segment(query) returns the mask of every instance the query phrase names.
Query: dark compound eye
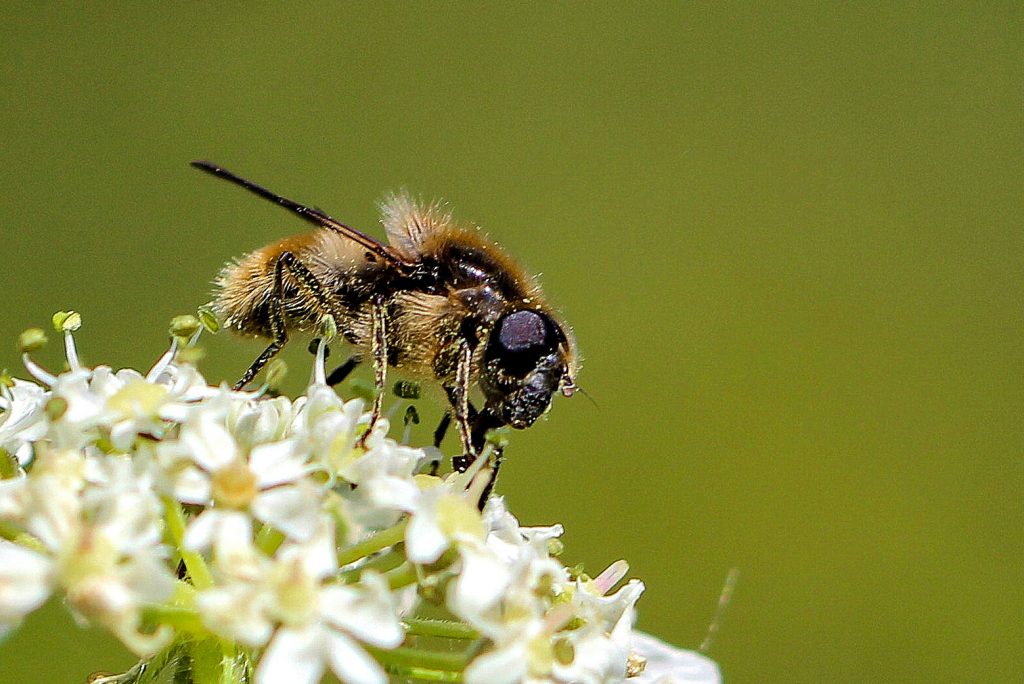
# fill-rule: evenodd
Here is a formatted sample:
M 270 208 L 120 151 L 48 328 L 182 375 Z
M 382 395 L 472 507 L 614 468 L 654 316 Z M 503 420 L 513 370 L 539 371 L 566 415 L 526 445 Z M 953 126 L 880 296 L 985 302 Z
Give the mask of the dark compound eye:
M 547 329 L 544 318 L 536 312 L 523 310 L 507 315 L 501 323 L 498 338 L 501 346 L 509 352 L 522 353 L 545 344 L 547 337 Z

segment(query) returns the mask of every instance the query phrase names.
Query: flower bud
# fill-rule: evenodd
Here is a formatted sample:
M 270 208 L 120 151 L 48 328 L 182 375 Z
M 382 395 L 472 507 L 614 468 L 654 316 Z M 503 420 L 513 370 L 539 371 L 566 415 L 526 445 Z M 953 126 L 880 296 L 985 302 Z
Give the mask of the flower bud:
M 218 332 L 220 328 L 220 324 L 215 313 L 210 305 L 204 305 L 198 308 L 197 313 L 198 318 L 201 324 L 209 333 L 214 334 Z
M 328 314 L 321 319 L 320 326 L 321 335 L 325 341 L 329 343 L 331 341 L 337 336 L 338 330 L 336 322 L 333 315 Z
M 72 332 L 76 331 L 81 327 L 82 321 L 81 315 L 74 311 L 57 311 L 52 318 L 52 323 L 56 332 Z
M 27 353 L 32 352 L 42 348 L 48 342 L 47 338 L 43 330 L 39 328 L 29 328 L 21 333 L 18 339 L 18 347 L 20 352 Z
M 177 316 L 172 319 L 169 330 L 170 336 L 181 338 L 191 338 L 194 334 L 200 330 L 201 324 L 200 320 L 195 316 L 187 314 Z
M 414 400 L 420 398 L 421 392 L 420 384 L 416 382 L 405 380 L 400 380 L 395 383 L 393 387 L 393 393 L 400 398 Z

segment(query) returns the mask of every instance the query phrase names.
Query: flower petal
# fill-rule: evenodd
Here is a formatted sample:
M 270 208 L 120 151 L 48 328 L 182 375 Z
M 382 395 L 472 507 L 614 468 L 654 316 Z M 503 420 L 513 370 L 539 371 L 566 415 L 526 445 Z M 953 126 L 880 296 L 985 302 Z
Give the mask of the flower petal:
M 419 564 L 427 564 L 435 562 L 448 546 L 448 540 L 434 519 L 425 515 L 414 515 L 408 524 L 405 535 L 406 553 L 410 561 Z
M 674 647 L 650 635 L 634 630 L 631 643 L 633 652 L 647 659 L 646 667 L 639 676 L 630 679 L 631 684 L 721 684 L 722 678 L 718 667 L 713 661 L 698 653 Z
M 464 677 L 466 684 L 515 684 L 521 681 L 526 675 L 526 668 L 527 656 L 524 645 L 520 642 L 514 642 L 509 646 L 486 653 L 474 659 L 466 669 Z
M 323 636 L 322 629 L 316 626 L 311 626 L 300 630 L 284 628 L 278 630 L 261 660 L 255 674 L 255 684 L 314 684 L 320 680 L 325 669 Z
M 10 542 L 0 540 L 0 626 L 16 624 L 24 616 L 44 603 L 50 592 L 51 561 L 40 554 Z
M 383 668 L 364 650 L 358 646 L 356 642 L 343 634 L 338 632 L 333 632 L 327 637 L 328 645 L 328 656 L 332 670 L 337 677 L 346 684 L 386 684 L 387 678 Z
M 239 640 L 249 646 L 256 647 L 264 645 L 271 636 L 273 628 L 265 613 L 267 601 L 258 588 L 241 583 L 235 583 L 222 587 L 218 587 L 201 592 L 197 597 L 196 601 L 203 623 L 212 631 L 223 637 Z
M 258 485 L 261 489 L 284 483 L 295 481 L 306 474 L 307 468 L 303 459 L 297 450 L 296 440 L 284 440 L 267 444 L 261 444 L 254 447 L 250 452 L 249 463 L 251 469 L 257 478 Z
M 207 471 L 212 471 L 225 466 L 235 459 L 237 452 L 236 444 L 231 435 L 219 421 L 208 414 L 203 413 L 195 423 L 187 424 L 182 430 L 181 439 L 188 447 L 192 458 Z
M 323 489 L 303 480 L 293 485 L 286 485 L 261 492 L 252 503 L 251 509 L 254 516 L 276 528 L 290 538 L 300 541 L 308 540 L 317 531 Z
M 321 613 L 327 622 L 352 634 L 368 644 L 384 648 L 396 648 L 403 640 L 404 634 L 396 615 L 396 609 L 386 581 L 379 573 L 368 571 L 363 575 L 361 591 L 355 587 L 329 586 L 323 589 L 321 596 Z

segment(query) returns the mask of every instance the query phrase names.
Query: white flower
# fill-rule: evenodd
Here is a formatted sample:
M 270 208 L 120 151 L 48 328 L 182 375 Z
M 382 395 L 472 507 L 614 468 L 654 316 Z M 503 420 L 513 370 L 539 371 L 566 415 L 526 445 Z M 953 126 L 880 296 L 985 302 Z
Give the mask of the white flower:
M 644 590 L 643 582 L 631 580 L 613 595 L 597 597 L 584 590 L 578 590 L 573 598 L 585 594 L 589 596 L 581 602 L 599 606 L 597 610 L 585 610 L 577 612 L 577 618 L 584 621 L 583 626 L 566 634 L 563 648 L 555 650 L 553 673 L 557 681 L 584 684 L 615 684 L 625 678 L 627 661 L 630 654 L 630 637 L 635 619 L 635 604 Z
M 358 424 L 367 418 L 363 412 L 363 402 L 357 398 L 344 403 L 333 390 L 325 385 L 312 385 L 308 388 L 306 396 L 297 400 L 291 429 L 293 434 L 302 438 L 311 455 L 311 461 L 319 466 L 333 480 L 357 454 L 354 449 L 357 436 L 356 431 Z
M 290 434 L 295 412 L 303 405 L 301 401 L 294 403 L 286 397 L 276 397 L 257 401 L 236 401 L 231 404 L 226 419 L 226 427 L 235 438 L 241 450 L 248 450 L 259 444 L 276 442 L 286 439 Z
M 448 547 L 459 542 L 471 543 L 483 541 L 486 531 L 477 507 L 467 500 L 465 493 L 452 487 L 450 482 L 427 476 L 416 477 L 420 488 L 413 491 L 404 506 L 411 514 L 405 536 L 407 557 L 414 563 L 426 564 L 435 562 Z
M 268 645 L 256 673 L 257 683 L 296 682 L 317 682 L 328 667 L 341 681 L 353 684 L 384 684 L 386 678 L 383 668 L 360 646 L 360 642 L 387 649 L 397 647 L 404 638 L 393 597 L 384 578 L 373 572 L 365 572 L 357 585 L 343 585 L 326 581 L 337 568 L 333 529 L 325 524 L 312 539 L 303 544 L 285 544 L 274 559 L 264 559 L 258 563 L 260 570 L 244 578 L 234 573 L 221 584 L 200 593 L 198 603 L 205 624 L 219 634 L 255 646 Z
M 506 595 L 514 579 L 513 569 L 509 567 L 496 552 L 482 544 L 465 543 L 460 548 L 461 570 L 449 586 L 447 596 L 447 607 L 456 615 L 465 620 L 494 641 L 500 641 L 510 629 L 512 621 L 537 620 L 542 616 L 539 605 L 537 611 L 531 610 L 532 601 L 528 601 L 527 611 L 508 613 L 509 622 L 498 604 Z
M 194 369 L 166 365 L 154 369 L 156 378 L 142 375 L 133 369 L 124 369 L 114 372 L 109 366 L 99 366 L 93 369 L 76 367 L 54 379 L 52 391 L 47 395 L 65 401 L 63 412 L 49 424 L 49 437 L 55 445 L 68 448 L 82 448 L 102 438 L 108 439 L 111 448 L 125 452 L 133 448 L 140 434 L 158 438 L 162 436 L 170 421 L 180 421 L 184 419 L 192 403 L 208 395 L 208 390 L 201 376 Z
M 461 642 L 471 630 L 484 638 L 464 672 L 451 672 L 469 684 L 620 684 L 648 659 L 638 684 L 720 683 L 713 662 L 633 633 L 635 605 L 645 587 L 631 579 L 614 592 L 629 568 L 619 560 L 592 580 L 569 572 L 553 554 L 562 526 L 522 528 L 500 497 L 492 497 L 481 514 L 476 504 L 488 478 L 489 451 L 465 471 L 440 478 L 417 473 L 433 452 L 402 445 L 387 437 L 388 421 L 381 418 L 368 436 L 363 401 L 344 401 L 324 382 L 324 344 L 319 345 L 313 384 L 295 401 L 209 386 L 194 368 L 176 363 L 178 339 L 148 373 L 81 366 L 69 325 L 64 330 L 69 371 L 55 377 L 25 356 L 26 367 L 46 388 L 19 380 L 0 388 L 0 448 L 18 455 L 20 467 L 0 485 L 0 636 L 56 592 L 80 619 L 105 627 L 139 655 L 150 655 L 177 636 L 175 648 L 188 649 L 198 621 L 227 645 L 242 644 L 261 656 L 254 675 L 257 684 L 314 683 L 329 670 L 344 683 L 386 684 L 385 666 L 431 667 L 446 660 L 428 652 L 436 639 L 412 640 L 401 653 L 388 653 L 405 642 L 402 615 L 413 634 L 450 633 Z M 446 608 L 462 625 L 416 622 L 418 597 L 436 599 L 442 590 Z M 176 580 L 178 560 L 184 560 L 189 574 Z M 143 612 L 158 628 L 143 631 Z
M 256 671 L 256 684 L 274 684 L 278 682 L 316 682 L 328 666 L 341 681 L 350 684 L 385 684 L 387 677 L 382 667 L 359 645 L 359 641 L 382 648 L 390 649 L 400 645 L 404 636 L 386 580 L 373 573 L 364 573 L 359 586 L 321 585 L 312 591 L 293 592 L 279 606 L 291 619 L 278 629 Z M 289 581 L 303 584 L 309 579 L 301 574 L 300 563 L 293 563 Z
M 561 591 L 560 584 L 568 585 L 568 574 L 560 563 L 549 557 L 548 541 L 562 533 L 561 526 L 542 528 L 519 528 L 517 520 L 508 513 L 500 497 L 495 497 L 488 504 L 483 517 L 489 528 L 484 543 L 463 538 L 459 548 L 462 566 L 458 575 L 449 586 L 446 603 L 451 611 L 475 627 L 497 644 L 526 640 L 548 628 L 542 626 L 552 597 Z
M 20 622 L 23 617 L 43 604 L 50 594 L 52 566 L 49 560 L 41 554 L 5 540 L 0 540 L 0 636 Z
M 31 443 L 45 435 L 47 429 L 44 410 L 49 394 L 44 389 L 33 383 L 15 379 L 11 388 L 4 387 L 0 399 L 0 408 L 4 409 L 0 417 L 0 448 L 17 456 L 19 463 L 24 464 L 31 456 Z
M 87 458 L 74 451 L 41 453 L 30 474 L 22 482 L 20 524 L 39 541 L 40 549 L 28 551 L 4 541 L 1 563 L 6 584 L 16 578 L 24 594 L 13 591 L 0 591 L 0 613 L 8 624 L 41 603 L 50 592 L 59 587 L 74 610 L 87 619 L 103 624 L 138 654 L 149 654 L 168 642 L 172 634 L 166 627 L 148 635 L 140 631 L 140 607 L 167 599 L 173 583 L 160 542 L 159 506 L 143 479 L 132 479 L 124 466 L 101 485 L 88 486 L 85 476 Z
M 301 540 L 308 538 L 316 529 L 323 491 L 305 478 L 308 469 L 305 455 L 297 450 L 298 441 L 294 439 L 255 445 L 245 454 L 217 413 L 201 412 L 182 427 L 179 441 L 164 442 L 158 449 L 164 467 L 172 468 L 173 494 L 181 502 L 209 506 L 190 524 L 185 543 L 189 549 L 206 550 L 227 533 L 234 534 L 238 523 L 228 522 L 250 514 L 292 538 Z M 222 529 L 226 523 L 232 528 L 227 532 Z
M 629 680 L 630 684 L 721 684 L 722 678 L 718 667 L 713 661 L 697 652 L 676 648 L 652 636 L 639 631 L 633 631 L 631 639 L 631 647 L 634 653 L 646 660 L 645 668 L 639 675 Z

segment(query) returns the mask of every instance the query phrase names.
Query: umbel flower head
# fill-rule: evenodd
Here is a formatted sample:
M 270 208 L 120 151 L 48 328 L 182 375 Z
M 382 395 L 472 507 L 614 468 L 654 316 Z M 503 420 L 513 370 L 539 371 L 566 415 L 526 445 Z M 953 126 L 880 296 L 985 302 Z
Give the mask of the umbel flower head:
M 53 594 L 61 596 L 79 621 L 106 628 L 142 659 L 131 671 L 95 682 L 155 682 L 172 667 L 175 681 L 272 684 L 317 682 L 328 670 L 347 684 L 383 684 L 389 681 L 465 682 L 469 684 L 661 682 L 718 682 L 718 670 L 710 660 L 634 633 L 635 605 L 644 588 L 620 561 L 593 579 L 559 561 L 561 526 L 522 527 L 499 496 L 492 496 L 481 512 L 476 504 L 491 475 L 483 457 L 464 473 L 426 474 L 437 452 L 406 446 L 388 437 L 388 421 L 379 420 L 368 435 L 369 418 L 360 399 L 345 401 L 324 383 L 322 345 L 306 393 L 294 399 L 209 385 L 187 360 L 203 328 L 194 317 L 176 318 L 172 346 L 147 373 L 81 365 L 72 335 L 82 322 L 76 313 L 60 313 L 53 324 L 64 339 L 68 371 L 52 375 L 31 358 L 46 337 L 38 329 L 22 335 L 23 362 L 34 381 L 0 377 L 0 639 Z M 219 658 L 192 658 L 213 649 Z

